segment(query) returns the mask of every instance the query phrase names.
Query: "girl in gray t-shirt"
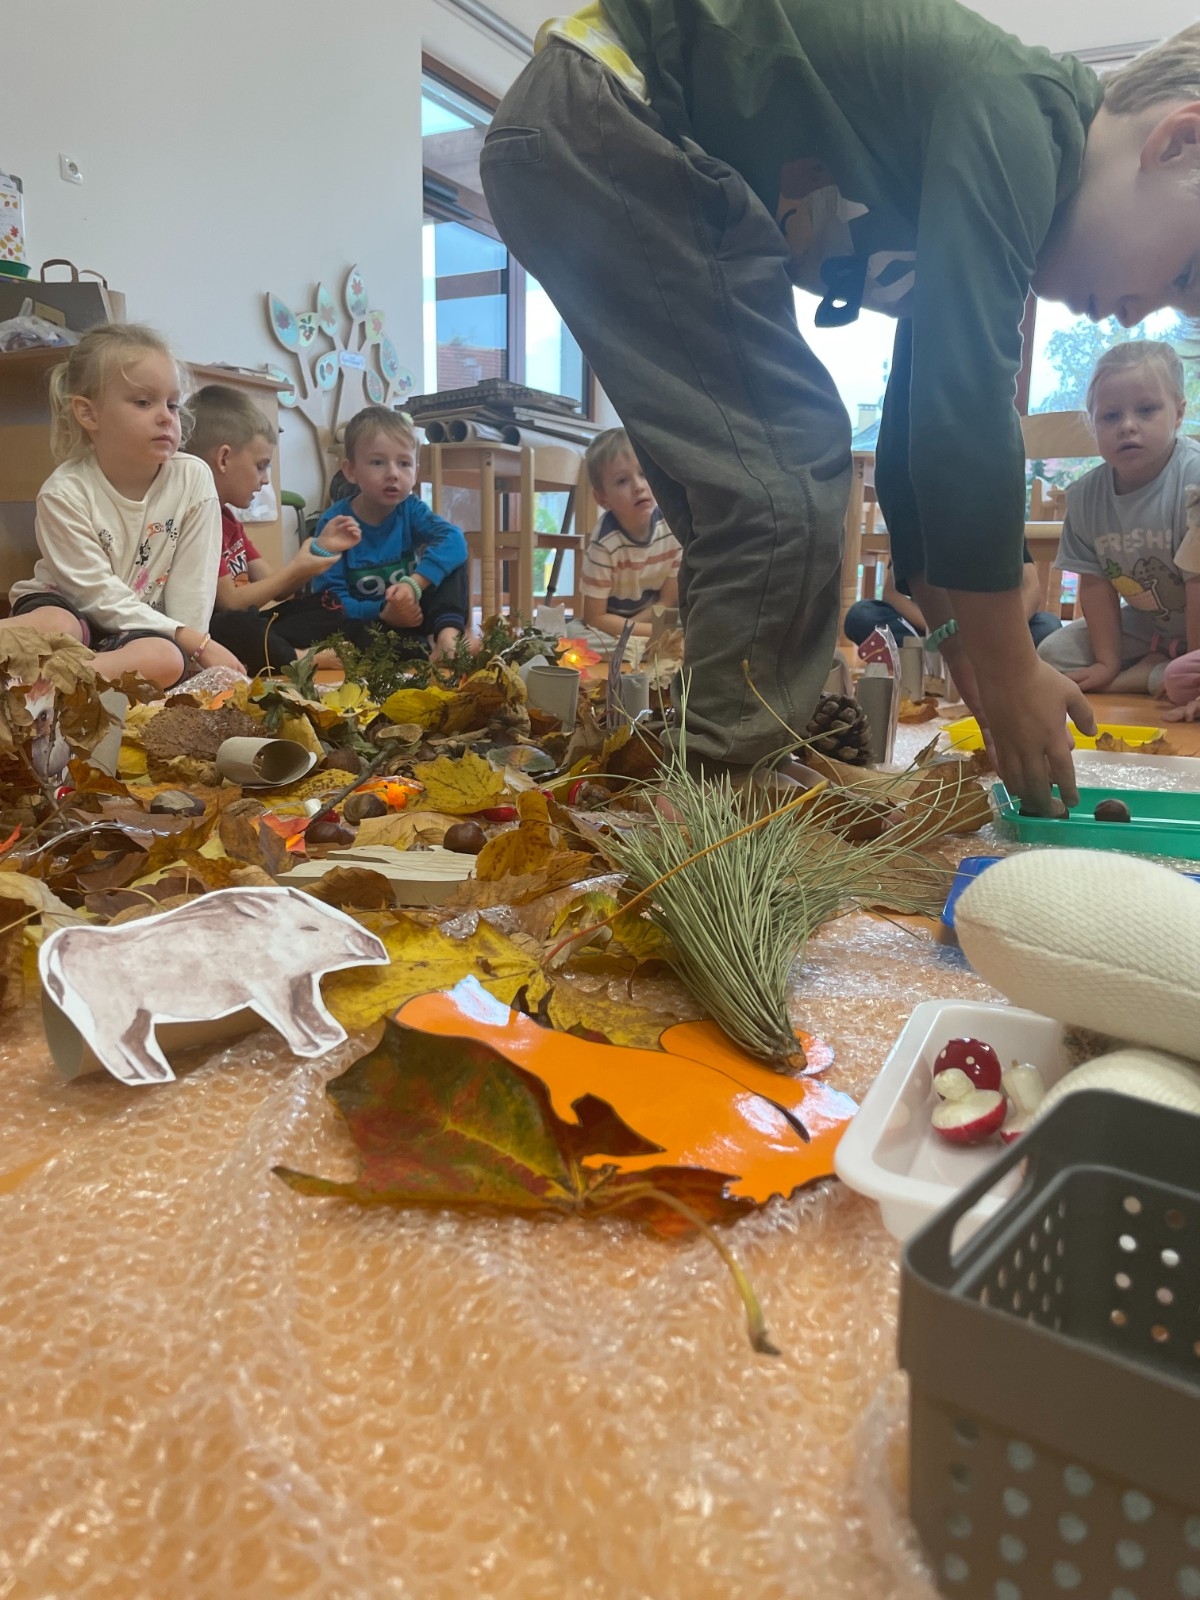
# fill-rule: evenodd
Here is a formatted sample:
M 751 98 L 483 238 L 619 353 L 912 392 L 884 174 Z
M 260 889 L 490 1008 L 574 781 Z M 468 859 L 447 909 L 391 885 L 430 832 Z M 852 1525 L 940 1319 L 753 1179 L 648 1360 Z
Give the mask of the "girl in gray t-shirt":
M 1200 647 L 1200 552 L 1188 538 L 1188 489 L 1200 489 L 1200 443 L 1178 435 L 1185 408 L 1183 367 L 1172 347 L 1159 341 L 1127 341 L 1104 353 L 1090 380 L 1086 403 L 1103 463 L 1070 487 L 1056 568 L 1078 573 L 1081 617 L 1043 641 L 1038 653 L 1089 692 L 1158 692 L 1170 661 Z

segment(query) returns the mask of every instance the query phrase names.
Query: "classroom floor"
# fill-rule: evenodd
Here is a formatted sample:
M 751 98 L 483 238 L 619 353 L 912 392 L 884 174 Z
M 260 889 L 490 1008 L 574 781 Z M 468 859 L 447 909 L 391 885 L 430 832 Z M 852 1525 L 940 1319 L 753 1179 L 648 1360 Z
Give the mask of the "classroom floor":
M 321 1090 L 354 1051 L 315 1064 L 297 1061 L 270 1032 L 213 1056 L 169 1086 L 133 1092 L 110 1078 L 59 1082 L 30 1009 L 0 1045 L 0 1318 L 6 1397 L 0 1440 L 0 1591 L 8 1600 L 275 1597 L 303 1600 L 632 1600 L 932 1600 L 903 1548 L 891 1462 L 903 1451 L 895 1360 L 897 1251 L 872 1205 L 832 1182 L 741 1222 L 733 1233 L 782 1356 L 754 1356 L 724 1268 L 704 1243 L 661 1244 L 618 1222 L 532 1222 L 362 1210 L 295 1196 L 270 1175 L 275 1162 L 335 1174 L 350 1167 L 346 1139 Z M 926 997 L 997 998 L 924 928 L 856 914 L 822 929 L 794 986 L 795 1019 L 836 1046 L 832 1085 L 862 1097 L 911 1007 Z M 1097 699 L 1103 720 L 1147 722 L 1148 701 Z M 1171 743 L 1200 755 L 1200 729 L 1178 728 Z M 978 853 L 990 840 L 959 840 L 958 853 Z

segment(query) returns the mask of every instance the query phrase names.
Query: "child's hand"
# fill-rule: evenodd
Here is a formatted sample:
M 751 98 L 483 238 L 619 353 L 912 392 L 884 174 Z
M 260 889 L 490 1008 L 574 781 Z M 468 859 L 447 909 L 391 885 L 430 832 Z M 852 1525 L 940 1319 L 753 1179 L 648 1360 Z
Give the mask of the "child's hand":
M 225 647 L 210 639 L 195 658 L 197 665 L 203 668 L 222 666 L 246 674 L 245 665 Z
M 1120 670 L 1119 665 L 1113 666 L 1102 663 L 1095 663 L 1087 668 L 1068 671 L 1063 674 L 1085 692 L 1101 692 L 1110 686 Z
M 344 514 L 330 520 L 321 530 L 316 541 L 324 548 L 340 554 L 358 544 L 361 539 L 361 530 L 356 519 L 348 515 Z
M 1171 722 L 1193 722 L 1200 719 L 1200 699 L 1193 699 L 1185 705 L 1174 706 L 1169 709 L 1163 709 L 1159 714 L 1164 721 Z
M 411 585 L 406 583 L 397 583 L 390 586 L 386 592 L 384 605 L 381 612 L 381 620 L 394 627 L 412 629 L 421 627 L 423 617 L 420 604 L 417 600 Z
M 459 630 L 454 627 L 448 627 L 439 631 L 435 638 L 434 644 L 431 652 L 431 660 L 436 661 L 448 658 L 453 656 L 457 647 L 458 641 L 461 636 Z

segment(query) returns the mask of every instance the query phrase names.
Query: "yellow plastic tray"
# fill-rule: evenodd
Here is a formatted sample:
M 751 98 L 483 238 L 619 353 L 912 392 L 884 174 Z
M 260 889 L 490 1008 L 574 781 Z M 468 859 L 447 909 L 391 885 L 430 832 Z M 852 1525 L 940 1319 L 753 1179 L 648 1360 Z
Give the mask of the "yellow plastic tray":
M 1085 736 L 1072 726 L 1074 745 L 1076 749 L 1095 749 L 1099 735 L 1108 734 L 1135 749 L 1155 741 L 1163 736 L 1163 729 L 1151 726 L 1098 724 L 1097 737 Z M 952 749 L 971 751 L 983 748 L 983 741 L 976 718 L 966 717 L 947 725 L 945 731 Z

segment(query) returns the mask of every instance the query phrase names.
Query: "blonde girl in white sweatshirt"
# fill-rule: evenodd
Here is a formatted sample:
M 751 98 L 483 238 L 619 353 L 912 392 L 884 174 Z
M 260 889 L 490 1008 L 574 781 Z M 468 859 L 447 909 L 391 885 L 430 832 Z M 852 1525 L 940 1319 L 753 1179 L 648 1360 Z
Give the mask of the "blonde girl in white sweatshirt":
M 36 506 L 35 532 L 40 554 L 31 578 L 18 581 L 10 591 L 12 614 L 0 627 L 20 625 L 79 639 L 96 651 L 95 670 L 109 680 L 131 671 L 164 688 L 175 684 L 191 669 L 217 665 L 240 667 L 235 657 L 208 637 L 221 545 L 220 508 L 211 472 L 199 458 L 177 454 L 182 434 L 182 374 L 165 341 L 151 329 L 131 324 L 106 324 L 90 329 L 51 376 L 52 446 L 61 463 L 41 487 Z

